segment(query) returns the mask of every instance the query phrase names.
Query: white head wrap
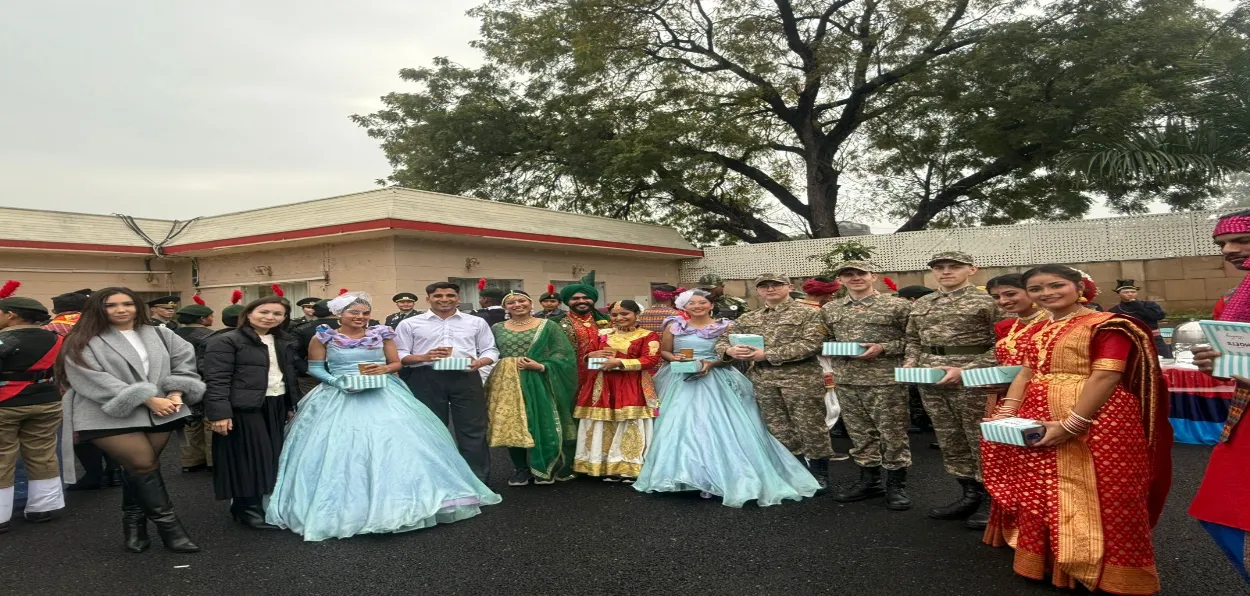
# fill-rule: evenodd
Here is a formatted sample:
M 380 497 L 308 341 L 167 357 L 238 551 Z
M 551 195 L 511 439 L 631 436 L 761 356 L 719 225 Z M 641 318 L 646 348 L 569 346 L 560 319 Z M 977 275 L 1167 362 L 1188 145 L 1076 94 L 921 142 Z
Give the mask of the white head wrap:
M 704 290 L 696 289 L 691 289 L 679 294 L 674 300 L 674 307 L 680 310 L 685 310 L 685 306 L 694 296 L 698 295 L 710 298 L 711 294 Z
M 331 312 L 336 316 L 340 315 L 346 308 L 355 303 L 362 302 L 371 305 L 371 298 L 368 293 L 362 291 L 358 292 L 349 292 L 338 296 L 328 301 L 328 306 Z

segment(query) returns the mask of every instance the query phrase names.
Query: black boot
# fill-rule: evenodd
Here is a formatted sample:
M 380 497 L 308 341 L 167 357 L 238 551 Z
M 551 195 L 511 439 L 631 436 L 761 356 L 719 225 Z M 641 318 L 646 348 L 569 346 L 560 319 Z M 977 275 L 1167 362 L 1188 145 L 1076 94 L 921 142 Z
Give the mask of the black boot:
M 885 491 L 881 482 L 881 469 L 878 465 L 873 467 L 861 467 L 858 481 L 848 488 L 838 491 L 832 498 L 839 502 L 855 502 L 882 495 Z
M 815 478 L 820 488 L 816 494 L 823 494 L 828 488 L 828 477 L 829 473 L 828 466 L 828 460 L 822 459 L 813 459 L 808 462 L 808 468 L 810 472 Z
M 982 501 L 982 490 L 979 483 L 972 479 L 958 479 L 963 491 L 961 497 L 956 501 L 948 505 L 930 510 L 927 515 L 932 519 L 951 520 L 967 518 L 977 510 Z
M 896 511 L 902 511 L 909 510 L 912 506 L 912 502 L 906 492 L 906 488 L 907 468 L 902 468 L 895 470 L 887 470 L 886 489 L 885 487 L 887 508 Z
M 984 530 L 989 523 L 992 500 L 990 496 L 984 489 L 982 484 L 983 492 L 981 502 L 976 512 L 967 518 L 965 524 L 969 529 L 978 530 Z
M 106 456 L 106 469 L 104 473 L 103 485 L 107 487 L 113 487 L 122 486 L 124 481 L 124 474 L 120 466 L 117 462 Z
M 259 503 L 260 499 L 252 498 L 254 499 L 236 499 L 230 508 L 231 513 L 235 520 L 244 525 L 252 529 L 261 530 L 275 530 L 279 528 L 266 522 L 263 506 Z
M 122 504 L 124 542 L 126 550 L 135 553 L 142 553 L 150 547 L 150 540 L 147 530 L 147 520 L 135 497 L 135 489 L 131 482 L 124 482 L 122 489 L 123 493 Z
M 65 490 L 70 491 L 95 490 L 104 487 L 104 471 L 103 452 L 93 444 L 85 442 L 73 445 L 74 455 L 84 469 L 84 475 L 73 484 L 68 485 Z
M 168 550 L 181 553 L 196 553 L 201 549 L 191 540 L 174 511 L 173 505 L 160 472 L 158 470 L 143 475 L 127 477 L 126 483 L 133 484 L 137 500 L 145 515 L 156 526 L 157 532 Z

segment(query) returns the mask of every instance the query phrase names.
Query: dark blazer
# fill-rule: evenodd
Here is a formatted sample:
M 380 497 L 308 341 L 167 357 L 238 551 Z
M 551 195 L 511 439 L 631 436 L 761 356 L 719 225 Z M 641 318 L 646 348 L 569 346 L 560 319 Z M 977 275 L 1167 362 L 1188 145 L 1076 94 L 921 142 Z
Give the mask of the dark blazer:
M 507 317 L 506 310 L 495 308 L 490 308 L 488 309 L 482 309 L 474 311 L 470 314 L 480 317 L 487 321 L 488 325 L 492 326 L 497 323 L 504 322 Z
M 267 348 L 250 325 L 224 333 L 208 338 L 201 370 L 207 388 L 204 399 L 205 419 L 212 421 L 232 418 L 235 410 L 256 410 L 261 408 L 267 398 L 265 394 L 268 384 L 269 356 Z M 300 396 L 295 365 L 296 355 L 292 344 L 283 337 L 276 337 L 275 349 L 286 387 L 287 409 L 291 411 Z

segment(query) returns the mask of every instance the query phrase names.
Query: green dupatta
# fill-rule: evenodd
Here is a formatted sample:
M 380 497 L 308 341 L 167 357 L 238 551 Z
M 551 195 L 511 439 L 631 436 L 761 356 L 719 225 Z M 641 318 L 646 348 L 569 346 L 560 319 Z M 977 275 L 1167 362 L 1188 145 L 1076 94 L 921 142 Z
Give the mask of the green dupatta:
M 544 320 L 534 333 L 534 337 L 526 356 L 546 366 L 545 372 L 521 370 L 515 357 L 503 358 L 494 368 L 485 386 L 489 414 L 488 439 L 492 447 L 520 447 L 528 449 L 529 468 L 536 478 L 550 479 L 564 456 L 571 458 L 572 454 L 563 454 L 563 442 L 576 440 L 576 428 L 572 415 L 577 386 L 576 352 L 561 328 L 556 322 Z

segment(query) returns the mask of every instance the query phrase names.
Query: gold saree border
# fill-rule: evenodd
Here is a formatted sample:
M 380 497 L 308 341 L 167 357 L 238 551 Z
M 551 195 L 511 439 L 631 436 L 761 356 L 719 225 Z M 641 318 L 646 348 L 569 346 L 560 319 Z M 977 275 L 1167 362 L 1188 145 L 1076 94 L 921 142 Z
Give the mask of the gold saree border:
M 488 419 L 487 436 L 490 447 L 508 447 L 531 448 L 535 447 L 535 441 L 528 428 L 528 421 L 522 389 L 518 362 L 518 358 L 504 358 L 496 366 L 486 383 L 485 392 L 487 397 Z
M 654 408 L 647 406 L 631 406 L 615 409 L 598 407 L 580 406 L 575 409 L 573 414 L 575 418 L 580 419 L 607 421 L 624 421 L 654 418 Z

